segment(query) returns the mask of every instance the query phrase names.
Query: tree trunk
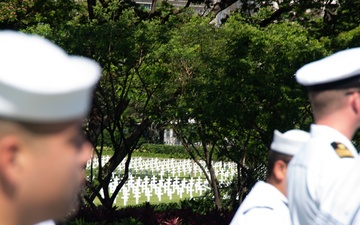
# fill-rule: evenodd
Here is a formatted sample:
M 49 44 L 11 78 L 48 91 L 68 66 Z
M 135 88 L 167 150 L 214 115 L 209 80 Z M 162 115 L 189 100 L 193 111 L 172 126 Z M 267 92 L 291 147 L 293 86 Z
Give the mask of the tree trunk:
M 215 174 L 215 172 L 213 168 L 211 162 L 208 169 L 209 169 L 211 180 L 211 186 L 213 190 L 214 198 L 216 206 L 216 209 L 220 211 L 222 208 L 221 193 L 220 195 L 219 183 Z
M 94 12 L 93 8 L 96 4 L 96 0 L 87 0 L 88 9 L 89 17 L 90 20 L 94 19 Z

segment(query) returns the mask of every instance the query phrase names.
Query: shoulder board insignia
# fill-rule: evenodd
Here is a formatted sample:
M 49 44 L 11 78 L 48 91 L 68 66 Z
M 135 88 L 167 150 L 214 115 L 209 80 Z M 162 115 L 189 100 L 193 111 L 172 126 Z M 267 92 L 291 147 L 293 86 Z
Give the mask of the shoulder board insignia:
M 334 149 L 337 154 L 340 158 L 354 158 L 353 154 L 350 151 L 346 146 L 339 142 L 332 142 L 331 145 Z

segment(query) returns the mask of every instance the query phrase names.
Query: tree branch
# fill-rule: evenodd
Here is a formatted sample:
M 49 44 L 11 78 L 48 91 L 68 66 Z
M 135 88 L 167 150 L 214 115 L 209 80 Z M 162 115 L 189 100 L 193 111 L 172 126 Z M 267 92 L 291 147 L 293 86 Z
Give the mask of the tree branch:
M 275 11 L 271 16 L 263 20 L 259 23 L 260 27 L 265 27 L 272 23 L 274 21 L 280 18 L 282 14 L 286 13 L 291 11 L 294 7 L 293 5 L 288 5 L 284 6 Z

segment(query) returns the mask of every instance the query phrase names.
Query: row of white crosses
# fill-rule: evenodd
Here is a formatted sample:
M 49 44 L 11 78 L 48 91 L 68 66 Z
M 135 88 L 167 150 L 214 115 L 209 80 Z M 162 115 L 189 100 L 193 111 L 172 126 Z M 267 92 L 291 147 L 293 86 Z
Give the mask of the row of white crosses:
M 177 195 L 180 199 L 183 198 L 183 194 L 186 193 L 191 199 L 195 195 L 201 196 L 205 190 L 209 188 L 207 184 L 203 179 L 199 177 L 195 180 L 192 177 L 188 180 L 184 178 L 182 179 L 175 177 L 176 178 L 169 177 L 164 180 L 161 176 L 158 180 L 154 175 L 150 178 L 146 176 L 143 178 L 138 177 L 135 179 L 131 174 L 125 186 L 123 186 L 119 194 L 123 195 L 122 196 L 123 204 L 126 205 L 129 198 L 131 194 L 135 200 L 135 203 L 138 204 L 139 200 L 142 196 L 146 197 L 147 201 L 150 201 L 150 198 L 155 194 L 160 203 L 163 195 L 168 196 L 169 199 L 172 200 L 173 195 Z M 116 189 L 116 185 L 119 180 L 116 176 L 110 188 L 111 193 Z
M 121 189 L 117 197 L 120 195 L 124 205 L 126 205 L 131 195 L 135 199 L 135 203 L 139 204 L 139 200 L 143 195 L 149 202 L 151 196 L 156 195 L 159 202 L 161 202 L 162 196 L 167 196 L 171 200 L 174 195 L 176 195 L 181 199 L 185 192 L 191 199 L 194 194 L 198 196 L 202 195 L 205 190 L 210 188 L 206 179 L 200 177 L 203 173 L 198 165 L 191 160 L 162 159 L 154 158 L 148 158 L 134 157 L 131 161 L 129 169 L 130 172 L 128 181 L 126 183 Z M 236 172 L 236 164 L 229 162 L 214 162 L 213 166 L 220 183 L 221 184 L 230 182 Z M 110 186 L 110 193 L 113 193 L 120 180 L 121 175 L 124 173 L 125 165 L 125 159 L 113 174 L 113 180 Z M 92 163 L 93 169 L 94 168 L 98 167 L 99 163 L 97 159 L 94 159 Z M 111 157 L 103 157 L 101 162 L 103 166 Z M 199 162 L 204 166 L 205 166 L 205 162 Z M 88 167 L 92 164 L 89 162 Z
M 179 177 L 184 176 L 193 177 L 202 176 L 203 172 L 201 170 L 199 166 L 189 159 L 184 160 L 168 159 L 148 158 L 134 157 L 131 162 L 130 167 L 131 174 L 135 175 L 150 176 L 156 174 L 164 176 Z M 236 172 L 236 167 L 235 163 L 229 162 L 215 162 L 213 165 L 216 175 L 219 176 L 220 182 L 221 184 L 232 178 Z M 118 166 L 116 173 L 122 173 L 125 169 L 125 160 Z M 97 168 L 99 164 L 98 160 L 94 158 L 93 163 L 93 168 Z M 107 156 L 102 158 L 102 166 L 111 158 Z M 205 167 L 205 161 L 200 161 L 201 165 Z M 88 163 L 88 167 L 92 166 L 90 160 Z
M 194 194 L 201 195 L 208 188 L 205 182 L 200 177 L 195 181 L 192 177 L 188 180 L 184 178 L 180 180 L 178 177 L 173 178 L 169 177 L 164 180 L 161 176 L 159 180 L 154 176 L 150 178 L 146 176 L 143 178 L 137 177 L 135 182 L 133 175 L 130 175 L 129 179 L 125 186 L 122 188 L 120 193 L 122 193 L 124 201 L 125 206 L 131 192 L 135 199 L 137 205 L 139 199 L 142 195 L 146 196 L 148 202 L 154 191 L 160 203 L 162 195 L 167 195 L 171 201 L 173 194 L 177 194 L 181 199 L 184 192 L 189 195 L 190 198 L 192 198 Z M 114 180 L 110 186 L 110 193 L 113 193 L 120 179 L 116 176 Z

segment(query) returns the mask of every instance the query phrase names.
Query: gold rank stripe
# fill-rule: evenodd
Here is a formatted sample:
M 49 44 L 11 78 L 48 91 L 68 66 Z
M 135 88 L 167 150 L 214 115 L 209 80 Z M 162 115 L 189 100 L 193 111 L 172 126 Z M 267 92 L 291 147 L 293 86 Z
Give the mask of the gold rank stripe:
M 333 142 L 332 144 L 331 142 L 331 145 L 334 149 L 337 154 L 340 158 L 351 158 L 355 157 L 353 155 L 347 147 L 341 143 L 337 142 Z
M 353 158 L 353 156 L 349 150 L 339 149 L 337 149 L 335 150 L 339 157 L 343 158 L 344 157 L 348 157 Z

